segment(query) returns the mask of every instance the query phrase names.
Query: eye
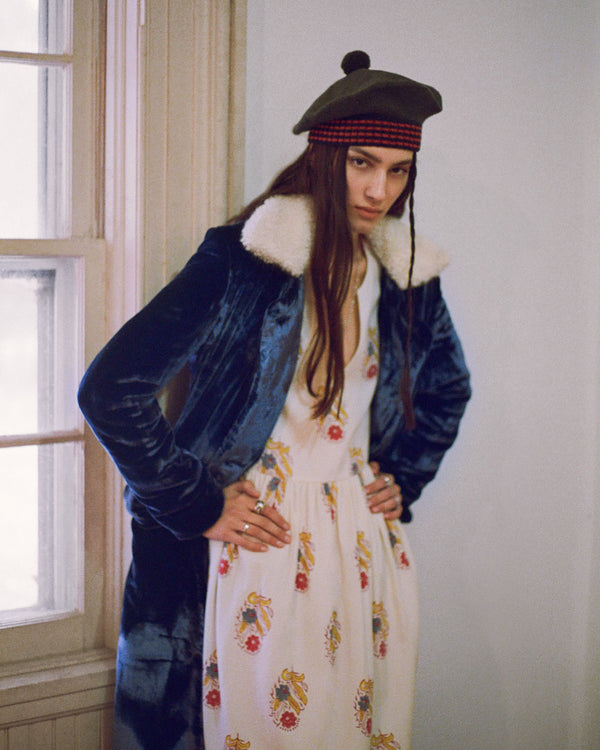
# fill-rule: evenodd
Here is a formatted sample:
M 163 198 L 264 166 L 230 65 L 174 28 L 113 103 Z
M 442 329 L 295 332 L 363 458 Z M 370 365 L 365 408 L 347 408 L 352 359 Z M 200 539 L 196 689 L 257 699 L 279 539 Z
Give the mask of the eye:
M 368 164 L 366 160 L 362 157 L 356 156 L 352 157 L 350 157 L 350 161 L 352 165 L 358 168 L 364 168 L 368 166 Z
M 403 176 L 407 176 L 409 173 L 409 167 L 407 167 L 399 165 L 400 166 L 394 167 L 392 168 L 391 172 L 395 175 Z

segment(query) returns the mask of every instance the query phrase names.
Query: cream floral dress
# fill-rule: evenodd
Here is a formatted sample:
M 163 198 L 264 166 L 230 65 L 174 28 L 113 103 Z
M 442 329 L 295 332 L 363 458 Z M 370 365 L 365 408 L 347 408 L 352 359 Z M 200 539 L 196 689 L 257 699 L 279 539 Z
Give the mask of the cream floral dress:
M 366 275 L 358 293 L 360 336 L 357 350 L 346 367 L 342 404 L 320 420 L 311 419 L 312 400 L 306 389 L 302 352 L 308 351 L 313 323 L 305 309 L 299 364 L 283 410 L 260 460 L 247 474 L 267 504 L 273 504 L 290 523 L 292 542 L 283 549 L 271 547 L 267 552 L 250 552 L 227 543 L 212 541 L 204 643 L 203 713 L 206 750 L 341 749 L 409 749 L 417 645 L 418 609 L 415 567 L 402 525 L 369 511 L 363 487 L 374 479 L 368 464 L 369 410 L 378 375 L 378 341 L 377 318 L 380 268 L 369 252 Z

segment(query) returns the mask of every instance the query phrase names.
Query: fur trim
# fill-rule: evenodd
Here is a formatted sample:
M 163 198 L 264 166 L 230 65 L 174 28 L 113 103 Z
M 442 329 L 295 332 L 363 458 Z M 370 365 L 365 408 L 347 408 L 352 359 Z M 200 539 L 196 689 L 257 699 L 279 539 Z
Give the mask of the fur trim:
M 272 196 L 256 209 L 244 225 L 241 237 L 242 244 L 246 249 L 267 262 L 274 263 L 295 276 L 301 276 L 308 265 L 314 228 L 314 218 L 310 198 L 304 195 Z
M 314 227 L 314 217 L 310 197 L 303 195 L 288 196 L 273 196 L 256 209 L 243 228 L 241 240 L 246 249 L 267 262 L 274 263 L 292 275 L 299 276 L 303 274 L 309 263 Z M 410 231 L 406 224 L 394 217 L 386 217 L 378 224 L 369 238 L 369 246 L 390 275 L 402 289 L 407 287 L 410 258 Z M 417 237 L 415 260 L 413 272 L 413 286 L 418 286 L 437 276 L 449 264 L 446 252 Z
M 407 224 L 395 217 L 385 217 L 375 228 L 369 238 L 369 244 L 373 251 L 394 281 L 403 289 L 407 288 L 410 263 L 411 246 L 410 229 Z M 412 286 L 418 286 L 423 284 L 439 275 L 449 262 L 449 258 L 446 252 L 417 235 L 415 239 L 415 257 L 412 280 Z

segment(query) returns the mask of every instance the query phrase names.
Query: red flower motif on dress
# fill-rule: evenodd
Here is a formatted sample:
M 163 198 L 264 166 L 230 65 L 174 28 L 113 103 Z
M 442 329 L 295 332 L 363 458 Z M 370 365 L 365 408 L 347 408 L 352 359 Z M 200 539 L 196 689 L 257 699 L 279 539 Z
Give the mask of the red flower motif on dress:
M 387 655 L 387 642 L 389 634 L 389 625 L 387 612 L 383 602 L 374 602 L 372 604 L 372 618 L 373 646 L 373 652 L 376 657 L 382 659 Z
M 281 716 L 280 721 L 283 727 L 287 729 L 290 729 L 296 726 L 297 722 L 297 718 L 294 713 L 289 711 L 285 711 Z
M 338 401 L 332 407 L 328 414 L 319 418 L 318 433 L 324 439 L 330 442 L 336 442 L 345 439 L 345 426 L 348 420 L 348 414 L 344 408 Z
M 376 326 L 368 329 L 368 336 L 367 351 L 364 362 L 364 376 L 368 379 L 372 379 L 376 377 L 378 373 L 379 350 L 378 333 Z
M 343 438 L 343 431 L 341 427 L 337 424 L 333 424 L 328 428 L 327 433 L 329 439 L 336 441 Z
M 238 612 L 236 619 L 236 627 L 235 638 L 242 649 L 249 654 L 256 654 L 260 649 L 263 641 L 270 629 L 273 612 L 270 599 L 256 592 L 251 592 Z
M 220 693 L 218 689 L 214 689 L 206 694 L 205 700 L 206 704 L 212 708 L 220 707 Z
M 222 555 L 219 563 L 218 574 L 222 577 L 226 576 L 232 569 L 235 561 L 239 556 L 239 551 L 238 546 L 232 543 L 226 542 L 223 547 Z
M 247 639 L 245 644 L 247 651 L 254 653 L 260 648 L 261 643 L 259 638 L 255 635 L 250 635 Z
M 212 709 L 217 709 L 220 705 L 220 696 L 218 670 L 217 654 L 215 649 L 206 661 L 204 665 L 203 687 L 204 699 L 205 704 Z
M 365 736 L 370 737 L 372 726 L 372 708 L 373 680 L 366 678 L 361 681 L 354 700 L 354 712 L 356 725 Z
M 291 669 L 284 669 L 280 675 L 271 692 L 270 707 L 270 715 L 275 725 L 285 731 L 292 731 L 298 727 L 301 713 L 306 707 L 308 700 L 308 687 L 303 673 L 295 672 Z
M 391 521 L 387 520 L 386 524 L 388 528 L 388 533 L 391 547 L 396 565 L 399 569 L 406 569 L 410 568 L 410 561 L 403 547 L 403 545 L 397 529 L 398 523 L 397 521 Z
M 354 554 L 355 559 L 358 569 L 360 586 L 363 591 L 369 589 L 369 573 L 371 565 L 371 546 L 369 540 L 367 539 L 364 531 L 358 531 L 356 536 L 357 542 Z
M 309 587 L 309 577 L 313 568 L 315 563 L 314 550 L 314 544 L 311 539 L 311 534 L 305 530 L 299 533 L 299 544 L 297 554 L 297 570 L 295 580 L 295 589 L 299 592 L 306 592 Z

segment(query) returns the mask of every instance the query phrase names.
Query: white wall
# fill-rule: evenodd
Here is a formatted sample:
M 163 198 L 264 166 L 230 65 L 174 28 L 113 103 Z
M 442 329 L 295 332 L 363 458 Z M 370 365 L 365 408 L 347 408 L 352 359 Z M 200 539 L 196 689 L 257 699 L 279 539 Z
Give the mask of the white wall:
M 361 47 L 370 53 L 373 67 L 393 70 L 437 86 L 443 94 L 445 111 L 425 124 L 416 199 L 417 229 L 450 251 L 453 261 L 442 282 L 472 370 L 474 394 L 457 444 L 417 507 L 410 532 L 419 562 L 422 594 L 422 632 L 414 738 L 415 750 L 533 750 L 549 748 L 590 749 L 600 747 L 600 589 L 598 493 L 599 281 L 600 74 L 599 69 L 600 12 L 597 0 L 370 0 L 249 0 L 246 177 L 247 198 L 265 187 L 271 175 L 303 149 L 305 139 L 292 136 L 289 129 L 316 96 L 342 73 L 338 66 L 345 51 Z

